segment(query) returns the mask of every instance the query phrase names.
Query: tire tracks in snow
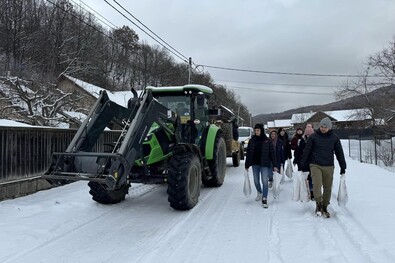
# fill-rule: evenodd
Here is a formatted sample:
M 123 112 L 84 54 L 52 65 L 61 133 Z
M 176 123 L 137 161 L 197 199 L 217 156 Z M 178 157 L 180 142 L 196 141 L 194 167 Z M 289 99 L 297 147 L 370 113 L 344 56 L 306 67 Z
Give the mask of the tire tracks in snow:
M 53 236 L 26 250 L 21 251 L 15 254 L 10 255 L 0 258 L 0 262 L 4 263 L 11 262 L 15 262 L 29 256 L 29 255 L 38 251 L 45 248 L 53 243 L 58 241 L 95 222 L 103 217 L 113 213 L 116 210 L 120 207 L 115 205 L 111 207 L 104 212 L 94 217 L 88 218 L 74 226 Z M 160 185 L 138 185 L 131 189 L 131 193 L 126 196 L 126 200 L 119 204 L 122 206 L 127 204 L 128 200 L 137 198 L 149 193 L 151 192 Z
M 190 233 L 192 233 L 196 228 L 200 226 L 198 223 L 193 226 L 188 226 L 190 217 L 195 221 L 205 220 L 207 214 L 210 208 L 214 206 L 213 202 L 207 204 L 206 199 L 209 199 L 216 189 L 217 188 L 203 188 L 208 190 L 202 193 L 196 206 L 192 209 L 188 211 L 175 211 L 175 213 L 186 213 L 181 217 L 174 218 L 169 226 L 167 231 L 162 232 L 156 236 L 154 240 L 150 242 L 149 247 L 144 249 L 150 253 L 138 256 L 135 259 L 137 263 L 148 262 L 153 262 L 159 253 L 163 263 L 164 262 L 172 262 L 171 258 L 176 252 L 181 245 L 189 240 Z M 206 229 L 199 236 L 199 240 L 194 240 L 198 245 L 203 240 L 207 231 Z M 191 256 L 198 254 L 190 251 Z M 201 207 L 206 208 L 202 213 Z M 191 260 L 187 260 L 186 262 L 191 262 Z M 194 250 L 198 249 L 197 245 Z M 221 217 L 217 217 L 219 221 Z M 209 224 L 213 224 L 212 220 Z M 180 233 L 184 233 L 184 235 L 180 235 Z M 175 240 L 175 243 L 170 241 Z M 188 225 L 187 228 L 183 226 Z M 199 217 L 199 220 L 195 219 Z
M 277 217 L 278 205 L 276 201 L 280 197 L 278 197 L 272 201 L 271 204 L 268 209 L 269 214 L 268 225 L 268 242 L 269 246 L 268 253 L 268 261 L 266 262 L 286 262 L 281 256 L 281 242 L 279 232 L 280 227 L 279 222 L 276 217 Z M 273 191 L 269 191 L 269 196 L 272 192 Z
M 364 260 L 360 262 L 366 262 L 370 263 L 379 262 L 383 263 L 390 262 L 395 262 L 395 257 L 386 250 L 379 246 L 379 243 L 369 230 L 364 227 L 357 218 L 355 218 L 351 211 L 350 211 L 345 207 L 338 207 L 341 211 L 337 210 L 334 219 L 335 224 L 338 225 L 338 229 L 342 229 L 344 234 L 348 239 L 355 249 L 357 249 L 362 256 Z M 332 199 L 336 201 L 336 196 L 332 194 Z
M 221 263 L 221 257 L 226 250 L 221 244 L 219 240 L 232 243 L 234 236 L 232 231 L 224 220 L 229 212 L 229 208 L 233 208 L 233 200 L 229 196 L 240 196 L 242 193 L 238 183 L 232 182 L 239 179 L 226 176 L 224 185 L 218 188 L 209 188 L 203 187 L 201 193 L 198 204 L 191 210 L 180 212 L 185 214 L 182 218 L 178 218 L 167 232 L 162 233 L 155 244 L 150 244 L 148 249 L 144 249 L 151 252 L 142 256 L 136 258 L 136 262 L 143 263 L 155 262 L 159 260 L 162 262 L 173 262 L 182 260 L 184 262 L 202 262 L 200 255 L 204 257 L 204 253 L 208 253 L 213 254 L 213 260 L 217 260 Z M 213 233 L 219 232 L 221 236 L 213 242 Z M 191 249 L 188 242 L 191 242 L 191 236 L 194 236 L 193 243 L 197 244 Z M 249 207 L 243 206 L 242 212 L 249 214 Z M 188 253 L 185 254 L 184 247 L 188 247 Z M 215 213 L 215 219 L 213 220 L 213 213 Z M 198 231 L 199 235 L 195 235 Z
M 334 262 L 355 262 L 355 258 L 359 258 L 358 262 L 375 263 L 375 262 L 386 263 L 395 262 L 395 258 L 386 250 L 377 246 L 378 242 L 374 237 L 352 214 L 347 208 L 340 208 L 342 211 L 329 206 L 331 215 L 329 219 L 318 217 L 314 221 L 319 221 L 315 225 L 316 234 L 323 247 L 328 254 L 327 258 Z M 332 200 L 336 200 L 336 196 L 332 193 Z M 311 206 L 313 212 L 315 206 L 315 202 Z M 348 215 L 343 215 L 344 213 Z

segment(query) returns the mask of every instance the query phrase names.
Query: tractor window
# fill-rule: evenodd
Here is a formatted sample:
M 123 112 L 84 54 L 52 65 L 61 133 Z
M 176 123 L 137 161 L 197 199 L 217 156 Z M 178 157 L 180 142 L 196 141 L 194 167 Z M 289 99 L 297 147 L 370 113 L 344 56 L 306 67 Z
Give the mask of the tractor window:
M 187 97 L 183 96 L 155 96 L 158 101 L 163 105 L 169 109 L 177 113 L 181 113 L 181 115 L 184 115 L 190 112 L 190 101 Z
M 200 96 L 195 102 L 194 107 L 195 105 L 195 120 L 197 120 L 196 125 L 197 134 L 196 143 L 199 143 L 202 134 L 204 130 L 209 124 L 208 106 L 207 99 L 202 96 Z

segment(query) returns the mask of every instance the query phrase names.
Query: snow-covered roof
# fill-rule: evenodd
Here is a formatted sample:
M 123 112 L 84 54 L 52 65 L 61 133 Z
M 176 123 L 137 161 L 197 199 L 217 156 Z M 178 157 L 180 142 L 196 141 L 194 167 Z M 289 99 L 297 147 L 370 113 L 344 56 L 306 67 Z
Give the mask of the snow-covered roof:
M 4 119 L 0 119 L 0 126 L 15 127 L 34 127 L 34 126 L 27 124 L 16 121 Z
M 77 120 L 83 122 L 83 120 L 88 116 L 83 113 L 79 112 L 68 111 L 64 111 L 64 113 Z
M 274 120 L 275 127 L 285 127 L 292 126 L 291 123 L 291 119 L 282 119 L 280 120 Z
M 291 123 L 302 123 L 306 121 L 312 116 L 316 113 L 314 112 L 310 112 L 306 113 L 297 113 L 292 115 L 291 119 Z
M 267 124 L 267 128 L 276 128 L 285 127 L 289 127 L 293 126 L 291 124 L 291 119 L 279 119 L 281 120 L 268 121 Z
M 368 109 L 353 109 L 349 110 L 345 110 L 325 111 L 321 111 L 334 119 L 339 122 L 348 121 L 357 121 L 361 120 L 370 119 Z M 291 122 L 292 124 L 297 123 L 302 123 L 306 121 L 318 112 L 309 112 L 307 113 L 299 113 L 293 114 L 291 118 Z
M 327 111 L 323 112 L 325 113 L 338 121 L 357 121 L 361 120 L 370 119 L 368 110 L 366 109 L 354 109 L 350 110 L 345 110 Z
M 103 88 L 94 85 L 68 75 L 64 74 L 64 76 L 89 93 L 96 98 L 98 98 L 101 90 L 105 90 L 106 91 L 109 98 L 109 99 L 122 106 L 127 107 L 127 103 L 128 101 L 133 95 L 131 91 L 122 91 L 112 92 Z M 137 91 L 137 93 L 139 96 L 142 91 Z

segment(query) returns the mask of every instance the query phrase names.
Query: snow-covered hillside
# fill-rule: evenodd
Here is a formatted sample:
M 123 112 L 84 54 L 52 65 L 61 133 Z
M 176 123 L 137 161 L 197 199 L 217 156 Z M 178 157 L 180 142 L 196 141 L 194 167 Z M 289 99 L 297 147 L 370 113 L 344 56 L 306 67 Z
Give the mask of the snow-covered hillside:
M 335 169 L 334 191 L 329 209 L 333 217 L 327 219 L 314 216 L 314 202 L 303 203 L 292 201 L 292 180 L 288 179 L 281 185 L 280 198 L 274 199 L 269 191 L 269 209 L 263 209 L 259 202 L 254 201 L 255 191 L 248 200 L 242 195 L 244 162 L 237 168 L 231 166 L 231 159 L 228 159 L 227 175 L 223 186 L 215 189 L 203 187 L 198 205 L 190 211 L 180 212 L 169 207 L 165 185 L 133 185 L 125 201 L 116 205 L 101 205 L 91 200 L 86 182 L 79 182 L 16 199 L 0 202 L 0 262 L 142 262 L 146 263 L 155 262 L 197 262 L 304 262 L 371 262 L 386 263 L 395 262 L 395 227 L 392 222 L 395 214 L 395 204 L 392 200 L 395 186 L 395 174 L 379 167 L 347 159 L 347 185 L 349 193 L 349 202 L 345 208 L 337 206 L 336 197 L 339 180 L 339 167 Z

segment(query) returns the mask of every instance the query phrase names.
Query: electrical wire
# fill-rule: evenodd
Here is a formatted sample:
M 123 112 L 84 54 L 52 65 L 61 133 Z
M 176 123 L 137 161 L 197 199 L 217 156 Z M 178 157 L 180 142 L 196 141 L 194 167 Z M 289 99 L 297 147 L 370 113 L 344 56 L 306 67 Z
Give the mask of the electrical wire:
M 336 85 L 325 85 L 301 84 L 283 83 L 275 83 L 257 82 L 249 82 L 241 81 L 223 80 L 215 80 L 221 82 L 239 83 L 246 84 L 261 85 L 280 86 L 286 86 L 305 87 L 319 87 L 336 88 L 340 86 Z
M 132 17 L 145 28 L 154 35 L 158 38 L 165 44 L 174 51 L 187 60 L 188 60 L 188 58 L 182 54 L 177 50 L 174 48 L 159 36 L 155 33 L 148 27 L 132 14 L 120 4 L 115 0 L 112 0 L 120 7 Z
M 290 94 L 309 95 L 318 95 L 329 96 L 333 96 L 333 93 L 325 93 L 311 92 L 293 91 L 275 90 L 271 90 L 255 88 L 244 87 L 232 86 L 226 86 L 227 88 L 231 88 L 233 89 L 246 91 L 259 92 L 278 93 L 285 94 L 283 93 Z
M 233 68 L 205 65 L 204 66 L 203 64 L 198 66 L 209 68 L 224 70 L 233 71 L 245 72 L 254 73 L 266 74 L 287 75 L 301 76 L 318 77 L 369 77 L 381 77 L 383 76 L 375 75 L 363 75 L 343 74 L 328 74 L 308 73 L 303 73 L 289 72 L 269 71 L 258 70 L 244 69 Z
M 102 18 L 102 19 L 96 17 L 97 19 L 110 28 L 114 30 L 114 29 L 118 27 L 110 21 L 95 10 L 83 1 L 81 0 L 75 0 L 78 1 L 88 8 L 93 12 L 98 15 L 98 16 Z M 80 4 L 77 3 L 73 0 L 69 0 L 72 2 L 76 5 L 83 9 L 87 12 L 90 13 L 89 11 Z M 107 22 L 105 22 L 102 20 L 103 19 Z M 94 16 L 96 15 L 91 14 Z M 109 25 L 110 23 L 111 25 L 111 26 Z
M 189 63 L 188 60 L 186 60 L 182 57 L 174 52 L 172 50 L 165 46 L 159 41 L 146 31 L 134 22 L 118 9 L 107 1 L 108 0 L 104 0 L 105 2 L 120 14 L 130 22 L 151 38 L 168 51 L 186 63 Z
M 57 4 L 49 0 L 45 0 L 50 3 L 57 8 L 79 20 L 81 22 L 98 32 L 104 36 L 114 41 L 117 41 L 110 36 L 103 32 L 102 31 L 91 24 L 88 23 L 79 17 L 75 15 L 61 7 Z

